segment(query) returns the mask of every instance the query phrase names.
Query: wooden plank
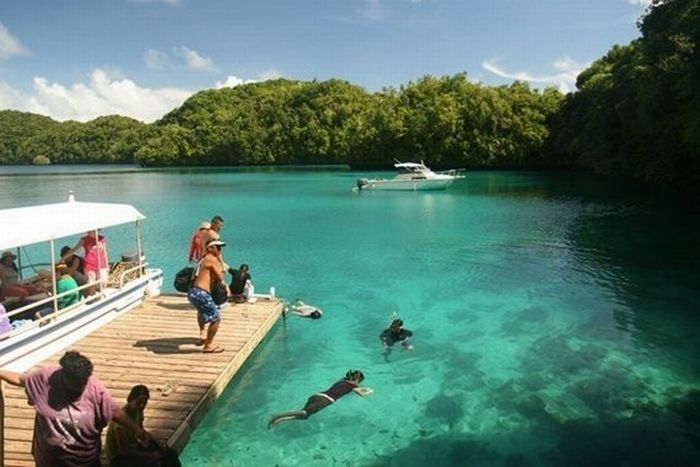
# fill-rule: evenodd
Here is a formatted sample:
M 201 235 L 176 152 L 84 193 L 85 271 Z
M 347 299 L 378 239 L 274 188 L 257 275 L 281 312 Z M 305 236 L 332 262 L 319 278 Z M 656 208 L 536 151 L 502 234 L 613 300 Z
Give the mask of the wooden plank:
M 271 313 L 265 321 L 251 337 L 248 342 L 241 351 L 236 354 L 194 409 L 189 414 L 185 421 L 179 425 L 175 432 L 169 440 L 169 445 L 181 453 L 195 428 L 213 403 L 221 394 L 236 373 L 273 326 L 279 316 L 284 308 L 280 308 L 279 313 Z
M 165 295 L 146 301 L 142 306 L 123 315 L 75 343 L 72 347 L 89 357 L 95 366 L 95 373 L 120 403 L 125 400 L 131 387 L 137 383 L 149 386 L 151 397 L 146 415 L 147 427 L 154 437 L 179 451 L 183 449 L 196 426 L 236 373 L 269 331 L 282 313 L 283 305 L 280 300 L 260 300 L 254 304 L 237 304 L 222 311 L 223 320 L 215 343 L 226 348 L 225 353 L 205 355 L 196 344 L 198 337 L 196 314 L 184 296 Z M 34 411 L 27 403 L 25 394 L 21 388 L 5 386 L 3 391 L 5 418 L 3 440 L 5 466 L 21 466 L 33 465 L 31 451 Z M 58 362 L 63 351 L 43 361 L 39 366 Z

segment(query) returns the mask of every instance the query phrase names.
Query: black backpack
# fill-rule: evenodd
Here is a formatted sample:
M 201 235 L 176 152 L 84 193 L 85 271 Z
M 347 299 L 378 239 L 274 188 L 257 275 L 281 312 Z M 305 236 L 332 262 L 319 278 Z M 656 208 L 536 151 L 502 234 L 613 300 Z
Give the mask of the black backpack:
M 213 284 L 212 288 L 211 293 L 212 298 L 216 305 L 220 305 L 224 303 L 228 300 L 228 292 L 226 286 L 222 282 L 218 282 Z
M 175 277 L 173 285 L 176 290 L 180 292 L 187 292 L 191 285 L 193 281 L 194 277 L 195 267 L 191 266 L 186 266 L 177 273 Z

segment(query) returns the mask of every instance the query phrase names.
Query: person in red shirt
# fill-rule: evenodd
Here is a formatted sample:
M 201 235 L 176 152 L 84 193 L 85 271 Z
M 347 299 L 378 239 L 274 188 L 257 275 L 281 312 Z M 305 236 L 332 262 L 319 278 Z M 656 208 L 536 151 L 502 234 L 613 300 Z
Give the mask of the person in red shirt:
M 202 247 L 202 238 L 203 234 L 211 228 L 211 224 L 208 222 L 202 222 L 197 230 L 194 234 L 192 238 L 188 258 L 188 262 L 199 261 L 202 257 L 202 251 L 204 250 Z

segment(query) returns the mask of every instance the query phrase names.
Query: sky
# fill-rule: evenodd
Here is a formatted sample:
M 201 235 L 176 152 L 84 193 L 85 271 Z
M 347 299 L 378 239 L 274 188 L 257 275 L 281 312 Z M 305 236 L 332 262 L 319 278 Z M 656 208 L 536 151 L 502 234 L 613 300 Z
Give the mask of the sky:
M 196 91 L 280 78 L 299 80 L 340 78 L 373 92 L 406 84 L 426 75 L 440 76 L 466 72 L 470 79 L 489 85 L 507 84 L 518 78 L 536 87 L 555 86 L 565 92 L 574 91 L 576 75 L 616 44 L 626 44 L 640 35 L 635 24 L 650 0 L 63 0 L 0 0 L 0 110 L 14 109 L 47 115 L 55 119 L 86 121 L 103 115 L 120 114 L 150 123 L 179 105 Z

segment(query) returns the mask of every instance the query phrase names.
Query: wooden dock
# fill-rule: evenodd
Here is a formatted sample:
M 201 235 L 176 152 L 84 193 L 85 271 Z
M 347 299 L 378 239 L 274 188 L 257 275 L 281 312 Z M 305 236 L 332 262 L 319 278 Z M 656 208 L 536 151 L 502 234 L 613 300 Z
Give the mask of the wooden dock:
M 124 404 L 131 386 L 144 383 L 150 389 L 151 397 L 146 413 L 146 428 L 159 440 L 180 451 L 184 448 L 193 430 L 239 369 L 267 334 L 283 311 L 282 301 L 260 299 L 254 304 L 232 304 L 222 311 L 223 320 L 215 340 L 216 344 L 226 348 L 224 353 L 203 355 L 200 347 L 196 346 L 198 335 L 195 311 L 184 296 L 165 295 L 145 301 L 142 306 L 127 313 L 75 343 L 72 347 L 89 357 L 95 366 L 94 373 L 109 389 L 120 405 Z M 34 466 L 31 454 L 31 444 L 35 412 L 28 404 L 23 389 L 5 385 L 4 467 Z M 64 351 L 39 364 L 57 363 Z

